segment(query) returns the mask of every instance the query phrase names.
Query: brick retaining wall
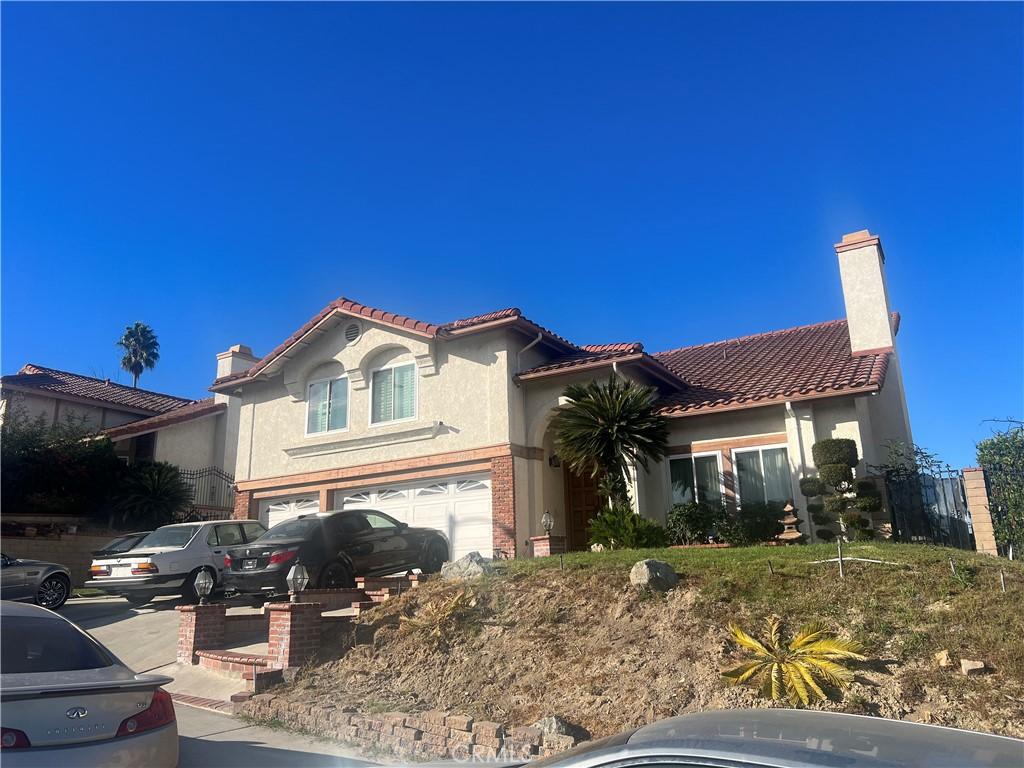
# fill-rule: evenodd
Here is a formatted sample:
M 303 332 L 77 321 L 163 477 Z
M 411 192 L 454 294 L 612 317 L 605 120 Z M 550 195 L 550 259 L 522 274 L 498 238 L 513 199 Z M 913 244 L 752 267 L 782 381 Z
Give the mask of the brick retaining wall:
M 343 741 L 364 749 L 373 748 L 406 758 L 467 760 L 528 759 L 537 756 L 546 756 L 569 749 L 577 743 L 572 736 L 543 733 L 540 729 L 529 727 L 508 729 L 503 724 L 486 721 L 475 721 L 471 716 L 439 711 L 412 713 L 359 714 L 353 708 L 328 705 L 316 706 L 287 700 L 269 693 L 256 695 L 241 706 L 241 713 L 257 721 L 277 721 L 289 727 L 319 736 Z

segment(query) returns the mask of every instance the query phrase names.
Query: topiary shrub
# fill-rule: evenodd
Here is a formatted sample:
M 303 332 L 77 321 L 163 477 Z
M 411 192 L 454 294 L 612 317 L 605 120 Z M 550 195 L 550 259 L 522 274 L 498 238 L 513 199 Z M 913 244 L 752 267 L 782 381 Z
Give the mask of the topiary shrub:
M 719 536 L 727 543 L 736 546 L 747 546 L 773 540 L 783 530 L 783 526 L 779 521 L 783 514 L 782 509 L 784 505 L 777 503 L 760 503 L 748 502 L 735 514 L 725 514 L 718 527 Z
M 854 507 L 863 513 L 871 515 L 881 510 L 882 506 L 882 500 L 880 495 L 866 495 L 862 496 L 857 496 L 853 501 Z
M 826 464 L 824 465 L 819 465 L 818 469 L 820 478 L 824 483 L 838 491 L 845 491 L 853 481 L 853 475 L 851 466 L 843 464 Z
M 826 493 L 827 489 L 822 479 L 818 477 L 810 477 L 808 478 L 802 478 L 799 485 L 801 493 L 806 497 L 810 498 L 820 496 Z M 807 508 L 810 509 L 810 504 Z
M 816 534 L 818 538 L 825 542 L 830 542 L 834 540 L 836 536 L 835 532 L 829 528 L 820 528 L 816 530 Z
M 630 549 L 664 547 L 667 543 L 667 533 L 665 529 L 653 521 L 634 512 L 630 506 L 625 504 L 618 504 L 605 508 L 589 522 L 590 545 L 599 544 L 608 549 Z
M 811 520 L 817 525 L 826 526 L 834 522 L 834 518 L 833 518 L 821 511 L 810 512 Z
M 855 468 L 859 460 L 856 442 L 851 439 L 834 438 L 819 440 L 812 447 L 812 455 L 815 465 L 819 467 L 826 465 L 837 464 Z
M 881 495 L 874 480 L 866 479 L 856 481 L 854 490 L 858 496 L 866 495 Z
M 834 520 L 845 511 L 847 499 L 840 495 L 831 495 L 824 498 L 824 508 L 825 514 L 829 516 Z
M 693 502 L 674 505 L 666 515 L 668 539 L 671 544 L 684 544 L 707 543 L 716 530 L 726 514 L 723 506 L 702 502 Z

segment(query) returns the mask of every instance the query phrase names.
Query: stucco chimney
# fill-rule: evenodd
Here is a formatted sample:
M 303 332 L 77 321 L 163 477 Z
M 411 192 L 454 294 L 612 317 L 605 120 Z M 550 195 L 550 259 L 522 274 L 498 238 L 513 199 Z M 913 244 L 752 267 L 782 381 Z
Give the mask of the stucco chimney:
M 834 246 L 838 258 L 852 351 L 854 355 L 894 349 L 894 339 L 887 287 L 884 270 L 884 255 L 879 237 L 865 230 L 843 235 L 841 242 Z
M 217 368 L 216 377 L 220 378 L 229 374 L 238 373 L 247 369 L 257 362 L 257 358 L 253 354 L 250 347 L 240 344 L 234 344 L 227 351 L 217 354 Z

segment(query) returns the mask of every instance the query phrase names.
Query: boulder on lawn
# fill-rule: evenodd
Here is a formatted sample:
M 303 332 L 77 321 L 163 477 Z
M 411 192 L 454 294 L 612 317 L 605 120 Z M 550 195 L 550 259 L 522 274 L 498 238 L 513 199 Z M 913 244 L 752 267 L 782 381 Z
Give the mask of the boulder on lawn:
M 464 580 L 477 578 L 494 573 L 494 568 L 490 560 L 481 556 L 479 552 L 474 551 L 454 561 L 443 564 L 440 575 L 442 579 L 451 580 Z
M 581 726 L 575 725 L 557 715 L 551 715 L 542 718 L 532 725 L 533 728 L 537 728 L 545 735 L 559 735 L 572 737 L 577 742 L 588 741 L 591 737 L 591 733 Z
M 942 650 L 934 654 L 934 658 L 939 667 L 948 667 L 952 664 L 948 650 Z
M 631 569 L 629 577 L 632 585 L 640 589 L 647 588 L 657 591 L 668 591 L 677 585 L 679 580 L 677 575 L 668 563 L 652 559 L 646 559 L 636 563 Z

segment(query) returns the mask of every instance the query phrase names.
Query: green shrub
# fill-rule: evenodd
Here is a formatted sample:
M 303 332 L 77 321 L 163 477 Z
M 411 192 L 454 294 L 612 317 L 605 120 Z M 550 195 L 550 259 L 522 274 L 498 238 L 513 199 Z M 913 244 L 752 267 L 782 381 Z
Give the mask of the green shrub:
M 840 517 L 841 522 L 845 525 L 848 530 L 852 530 L 869 527 L 870 523 L 857 512 L 852 510 L 843 513 Z
M 600 544 L 609 549 L 628 549 L 661 547 L 666 545 L 668 539 L 666 530 L 656 523 L 634 512 L 631 507 L 625 504 L 618 504 L 604 509 L 589 521 L 590 544 Z
M 858 528 L 853 531 L 853 536 L 856 541 L 868 541 L 874 539 L 874 530 L 870 528 L 865 527 L 863 528 Z
M 835 521 L 833 518 L 821 511 L 810 512 L 810 516 L 813 523 L 817 525 L 828 525 Z
M 812 455 L 815 465 L 820 468 L 825 465 L 839 464 L 851 468 L 856 466 L 859 461 L 856 443 L 851 439 L 824 439 L 816 442 L 812 447 Z
M 806 497 L 815 497 L 823 495 L 827 490 L 823 481 L 817 477 L 809 477 L 800 479 L 800 491 Z
M 824 510 L 826 514 L 832 518 L 838 517 L 845 511 L 848 505 L 848 499 L 840 495 L 825 496 L 824 503 Z
M 779 503 L 758 503 L 750 502 L 743 505 L 742 509 L 737 514 L 726 514 L 718 529 L 720 537 L 726 542 L 734 546 L 744 546 L 773 540 L 783 529 L 780 519 L 783 515 L 782 509 L 783 505 Z
M 812 514 L 821 514 L 824 510 L 824 502 L 807 502 L 806 507 L 807 511 Z
M 818 538 L 825 542 L 830 542 L 834 540 L 836 536 L 835 532 L 828 528 L 820 528 L 816 530 L 816 534 Z
M 882 507 L 882 498 L 878 495 L 865 495 L 863 496 L 858 496 L 853 502 L 854 507 L 860 511 L 867 514 L 872 514 L 878 512 Z
M 853 474 L 850 466 L 843 464 L 834 463 L 830 464 L 820 465 L 818 469 L 821 480 L 829 486 L 838 490 L 844 490 L 853 480 Z
M 720 505 L 711 504 L 702 502 L 690 502 L 690 503 L 674 505 L 667 514 L 667 531 L 670 544 L 681 544 L 707 543 L 709 539 L 716 531 L 725 514 L 724 508 Z

